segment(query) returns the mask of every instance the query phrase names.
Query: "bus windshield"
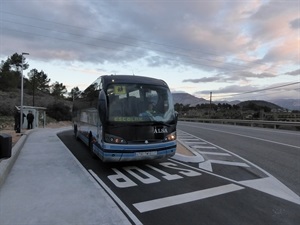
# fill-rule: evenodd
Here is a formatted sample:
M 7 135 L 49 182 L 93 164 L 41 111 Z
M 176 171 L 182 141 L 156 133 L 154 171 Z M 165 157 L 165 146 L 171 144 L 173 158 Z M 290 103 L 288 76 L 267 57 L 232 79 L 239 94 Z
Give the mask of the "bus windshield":
M 108 118 L 109 122 L 117 122 L 128 123 L 135 122 L 147 122 L 151 121 L 158 122 L 170 122 L 175 119 L 173 102 L 172 100 L 172 96 L 168 88 L 166 87 L 156 85 L 134 84 L 111 84 L 107 87 L 108 111 Z

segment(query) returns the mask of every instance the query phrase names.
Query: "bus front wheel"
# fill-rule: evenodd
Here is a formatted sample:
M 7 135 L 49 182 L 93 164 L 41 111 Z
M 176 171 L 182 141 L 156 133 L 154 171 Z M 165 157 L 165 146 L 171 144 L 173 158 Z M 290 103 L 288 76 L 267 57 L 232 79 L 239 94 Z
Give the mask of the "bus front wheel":
M 78 133 L 77 125 L 74 125 L 74 133 L 76 140 L 79 140 Z
M 92 157 L 92 158 L 96 158 L 97 157 L 95 153 L 93 151 L 93 137 L 91 131 L 89 134 L 89 146 L 88 144 L 89 151 Z

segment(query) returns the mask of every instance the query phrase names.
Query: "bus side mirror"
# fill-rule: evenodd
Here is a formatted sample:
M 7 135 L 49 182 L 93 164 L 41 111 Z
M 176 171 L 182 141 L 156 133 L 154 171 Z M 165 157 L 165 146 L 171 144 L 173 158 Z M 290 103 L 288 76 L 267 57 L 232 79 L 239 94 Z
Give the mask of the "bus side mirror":
M 105 92 L 102 89 L 99 94 L 98 110 L 101 123 L 103 124 L 105 122 L 107 111 L 107 100 Z
M 175 121 L 176 125 L 178 121 L 178 113 L 179 112 L 175 111 Z

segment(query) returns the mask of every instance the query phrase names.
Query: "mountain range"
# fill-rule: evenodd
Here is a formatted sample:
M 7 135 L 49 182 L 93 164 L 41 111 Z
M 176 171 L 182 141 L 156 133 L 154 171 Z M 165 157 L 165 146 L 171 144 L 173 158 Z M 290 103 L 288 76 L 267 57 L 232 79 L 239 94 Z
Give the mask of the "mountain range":
M 178 103 L 179 104 L 194 106 L 203 104 L 209 104 L 210 102 L 210 101 L 203 98 L 199 98 L 187 93 L 172 93 L 174 104 Z M 300 110 L 300 99 L 276 99 L 272 100 L 269 100 L 264 102 L 272 103 L 278 106 L 278 108 L 282 108 L 292 110 Z M 242 103 L 242 101 L 236 100 L 234 101 L 211 101 L 215 104 L 222 103 L 220 104 L 227 103 L 231 105 L 237 105 L 241 103 Z

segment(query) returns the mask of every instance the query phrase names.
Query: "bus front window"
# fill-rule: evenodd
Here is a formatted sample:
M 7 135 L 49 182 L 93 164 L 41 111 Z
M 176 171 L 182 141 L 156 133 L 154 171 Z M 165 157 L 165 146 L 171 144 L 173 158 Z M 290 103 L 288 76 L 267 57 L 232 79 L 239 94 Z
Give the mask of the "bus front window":
M 174 111 L 172 99 L 172 96 L 168 88 L 159 86 L 149 85 L 125 84 L 111 84 L 107 90 L 108 102 L 108 109 L 109 121 L 114 122 L 146 122 L 150 121 L 167 122 L 174 120 Z

